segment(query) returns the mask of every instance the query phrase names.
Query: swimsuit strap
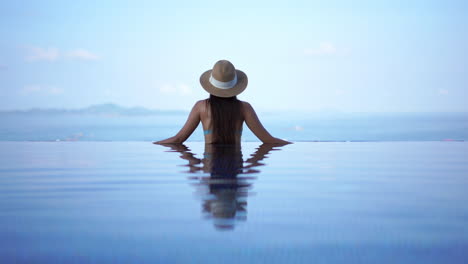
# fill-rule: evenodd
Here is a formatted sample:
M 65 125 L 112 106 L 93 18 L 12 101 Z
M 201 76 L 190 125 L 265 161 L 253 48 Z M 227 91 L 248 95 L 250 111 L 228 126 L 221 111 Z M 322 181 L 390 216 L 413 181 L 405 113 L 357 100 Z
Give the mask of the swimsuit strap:
M 205 136 L 206 135 L 213 133 L 211 132 L 213 131 L 209 129 L 207 130 L 203 130 Z M 236 132 L 240 133 L 238 134 L 242 134 L 242 130 L 240 130 Z

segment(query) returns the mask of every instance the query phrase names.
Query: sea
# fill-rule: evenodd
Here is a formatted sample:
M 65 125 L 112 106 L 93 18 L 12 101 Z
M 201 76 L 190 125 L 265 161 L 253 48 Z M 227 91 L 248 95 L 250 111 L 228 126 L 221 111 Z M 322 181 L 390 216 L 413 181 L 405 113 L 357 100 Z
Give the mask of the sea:
M 259 118 L 272 135 L 292 141 L 421 141 L 468 140 L 468 113 L 330 113 L 326 112 L 302 113 L 265 112 L 259 114 Z M 105 113 L 97 114 L 31 113 L 5 112 L 0 114 L 0 141 L 155 141 L 175 135 L 185 122 L 188 114 L 184 112 L 180 113 L 141 115 L 132 115 Z M 254 134 L 244 125 L 242 141 L 258 141 Z M 193 141 L 203 141 L 203 134 L 201 124 L 188 140 Z
M 0 119 L 0 263 L 72 263 L 113 263 L 223 263 L 227 264 L 248 263 L 468 263 L 468 253 L 468 119 L 466 114 L 293 114 L 263 113 L 260 117 L 266 128 L 275 136 L 290 140 L 294 143 L 284 146 L 261 144 L 245 126 L 242 145 L 205 145 L 200 126 L 185 144 L 155 145 L 152 141 L 172 136 L 186 120 L 186 112 L 161 115 L 107 115 L 2 113 Z

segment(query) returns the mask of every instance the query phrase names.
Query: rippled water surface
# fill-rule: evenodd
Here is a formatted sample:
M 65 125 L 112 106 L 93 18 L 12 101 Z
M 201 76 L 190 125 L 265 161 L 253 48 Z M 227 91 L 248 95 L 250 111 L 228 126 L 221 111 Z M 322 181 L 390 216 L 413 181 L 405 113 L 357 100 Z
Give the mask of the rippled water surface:
M 468 142 L 341 142 L 297 143 L 281 147 L 276 147 L 250 142 L 240 148 L 221 146 L 216 147 L 192 142 L 185 145 L 161 146 L 142 142 L 0 142 L 0 263 L 468 263 Z

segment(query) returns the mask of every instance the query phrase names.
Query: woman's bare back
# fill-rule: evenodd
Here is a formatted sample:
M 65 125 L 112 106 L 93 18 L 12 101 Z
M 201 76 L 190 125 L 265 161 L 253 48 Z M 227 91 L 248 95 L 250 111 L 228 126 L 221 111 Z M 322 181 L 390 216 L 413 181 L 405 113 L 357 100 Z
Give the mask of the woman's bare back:
M 193 107 L 185 124 L 179 132 L 173 137 L 160 141 L 154 142 L 159 144 L 170 143 L 182 143 L 190 136 L 201 121 L 205 136 L 205 143 L 213 143 L 214 141 L 212 130 L 213 128 L 211 113 L 209 106 L 205 100 L 200 100 Z M 243 122 L 245 122 L 247 126 L 263 143 L 284 144 L 288 144 L 289 142 L 273 137 L 263 126 L 258 118 L 256 113 L 252 106 L 248 102 L 241 101 L 242 120 L 239 124 L 234 124 L 233 129 L 239 131 L 237 139 L 239 144 L 240 142 Z

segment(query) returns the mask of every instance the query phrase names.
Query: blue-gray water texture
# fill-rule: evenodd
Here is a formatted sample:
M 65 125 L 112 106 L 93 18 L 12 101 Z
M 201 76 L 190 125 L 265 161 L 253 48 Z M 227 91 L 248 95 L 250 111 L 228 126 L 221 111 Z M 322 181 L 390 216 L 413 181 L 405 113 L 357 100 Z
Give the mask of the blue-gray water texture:
M 225 263 L 445 263 L 468 263 L 468 142 L 301 142 L 281 147 L 248 142 L 239 147 L 205 145 L 201 142 L 190 142 L 185 145 L 156 146 L 149 142 L 0 142 L 0 263 Z

